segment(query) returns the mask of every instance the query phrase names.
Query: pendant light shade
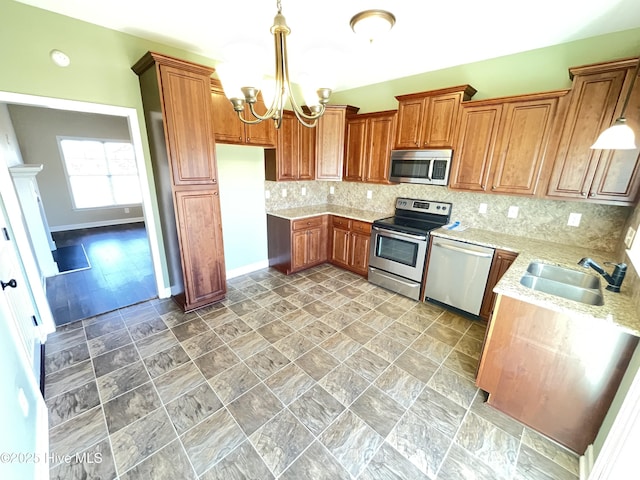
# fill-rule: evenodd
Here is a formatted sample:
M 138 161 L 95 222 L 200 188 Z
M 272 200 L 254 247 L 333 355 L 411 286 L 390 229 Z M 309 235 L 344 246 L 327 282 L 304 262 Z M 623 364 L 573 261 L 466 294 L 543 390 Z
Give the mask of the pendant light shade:
M 635 138 L 634 132 L 626 123 L 625 112 L 632 94 L 636 79 L 640 71 L 640 56 L 630 84 L 619 118 L 616 119 L 613 125 L 601 133 L 594 144 L 590 147 L 591 149 L 630 150 L 636 149 Z
M 626 118 L 618 118 L 613 125 L 601 133 L 595 143 L 591 147 L 591 149 L 612 149 L 631 150 L 636 149 L 635 139 L 635 135 L 633 131 L 626 123 Z

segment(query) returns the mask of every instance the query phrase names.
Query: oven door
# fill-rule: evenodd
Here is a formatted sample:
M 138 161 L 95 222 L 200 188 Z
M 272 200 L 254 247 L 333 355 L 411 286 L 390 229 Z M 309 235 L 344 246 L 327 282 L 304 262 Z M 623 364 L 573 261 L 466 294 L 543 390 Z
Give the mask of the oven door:
M 421 283 L 425 263 L 427 244 L 427 235 L 414 235 L 373 226 L 371 236 L 369 266 Z

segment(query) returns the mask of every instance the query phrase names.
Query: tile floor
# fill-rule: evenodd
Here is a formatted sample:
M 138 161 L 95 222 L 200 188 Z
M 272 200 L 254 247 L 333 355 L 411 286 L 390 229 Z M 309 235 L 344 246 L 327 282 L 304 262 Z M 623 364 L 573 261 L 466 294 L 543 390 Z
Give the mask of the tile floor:
M 549 440 L 487 406 L 473 382 L 485 326 L 427 304 L 418 303 L 376 287 L 355 275 L 327 265 L 287 277 L 269 269 L 230 280 L 226 301 L 185 315 L 169 300 L 156 299 L 61 327 L 46 344 L 46 400 L 50 413 L 50 450 L 57 455 L 80 453 L 79 460 L 51 466 L 51 479 L 275 479 L 443 479 L 577 479 L 578 459 Z
M 61 325 L 134 304 L 157 296 L 157 291 L 148 238 L 144 223 L 100 227 L 52 233 L 58 247 L 83 243 L 91 265 L 91 269 L 71 272 L 46 278 L 47 298 L 57 325 Z

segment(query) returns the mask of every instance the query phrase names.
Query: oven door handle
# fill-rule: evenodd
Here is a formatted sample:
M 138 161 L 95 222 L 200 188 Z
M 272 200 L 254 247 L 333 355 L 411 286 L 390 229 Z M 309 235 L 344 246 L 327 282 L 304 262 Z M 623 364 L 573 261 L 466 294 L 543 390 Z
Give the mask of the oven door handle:
M 385 234 L 395 235 L 412 239 L 417 240 L 425 241 L 427 238 L 426 236 L 414 235 L 402 232 L 398 232 L 394 230 L 389 230 L 374 226 L 372 229 L 378 232 Z
M 436 241 L 434 244 L 435 246 L 446 249 L 458 252 L 483 258 L 490 258 L 493 256 L 492 253 L 479 252 L 474 250 L 467 249 L 452 245 L 446 244 L 441 243 Z

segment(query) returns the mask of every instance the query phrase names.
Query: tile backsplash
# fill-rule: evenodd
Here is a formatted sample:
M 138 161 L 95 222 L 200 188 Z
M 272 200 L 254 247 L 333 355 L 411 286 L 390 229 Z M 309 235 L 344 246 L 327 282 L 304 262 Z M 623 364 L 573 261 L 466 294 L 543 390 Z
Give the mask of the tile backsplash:
M 464 192 L 450 190 L 444 187 L 407 184 L 391 185 L 379 185 L 351 182 L 306 181 L 294 182 L 277 182 L 265 181 L 265 191 L 269 192 L 269 198 L 265 200 L 267 210 L 272 210 L 327 203 L 378 212 L 383 216 L 393 212 L 395 197 L 405 197 L 453 203 L 452 221 L 458 220 L 464 225 L 471 227 L 565 244 L 582 246 L 615 254 L 631 209 L 627 207 L 612 206 L 579 202 L 536 199 L 522 197 Z M 571 212 L 581 214 L 580 225 L 576 227 L 566 225 Z M 518 218 L 508 218 L 507 214 L 510 206 L 518 207 Z M 487 213 L 479 213 L 480 203 L 487 203 Z M 330 187 L 334 188 L 334 194 L 330 194 Z M 286 189 L 286 196 L 282 195 L 282 189 Z M 367 198 L 369 190 L 371 198 Z

